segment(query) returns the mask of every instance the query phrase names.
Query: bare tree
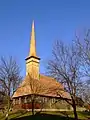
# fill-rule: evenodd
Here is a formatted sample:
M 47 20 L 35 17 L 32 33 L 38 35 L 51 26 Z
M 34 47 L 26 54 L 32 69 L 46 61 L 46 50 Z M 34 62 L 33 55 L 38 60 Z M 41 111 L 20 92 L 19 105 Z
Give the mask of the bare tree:
M 86 105 L 90 104 L 90 84 L 85 83 L 83 86 L 82 90 L 81 88 L 80 96 L 85 103 L 85 105 Z
M 82 71 L 84 74 L 84 76 L 90 77 L 90 30 L 86 31 L 86 32 L 83 38 L 81 38 L 77 36 L 76 37 L 76 41 L 75 42 L 77 49 L 78 52 L 81 58 L 81 62 L 82 68 L 83 71 Z
M 36 114 L 35 113 L 35 107 L 37 110 L 36 106 L 37 104 L 41 106 L 39 106 L 40 111 L 37 112 L 41 112 L 42 110 L 45 106 L 46 104 L 47 106 L 47 104 L 50 100 L 51 99 L 47 99 L 47 101 L 44 100 L 44 96 L 45 97 L 49 94 L 53 93 L 53 91 L 57 93 L 57 92 L 60 88 L 62 90 L 61 86 L 57 85 L 57 88 L 53 88 L 53 86 L 51 86 L 47 84 L 46 84 L 40 80 L 40 75 L 38 79 L 35 78 L 35 72 L 35 71 L 31 73 L 33 74 L 28 73 L 28 78 L 26 80 L 28 81 L 24 82 L 27 84 L 25 84 L 21 87 L 26 87 L 27 89 L 27 91 L 29 91 L 31 95 L 30 96 L 31 103 L 32 107 L 31 106 L 32 111 L 32 115 Z M 60 96 L 62 94 L 60 91 Z M 27 87 L 28 84 L 29 87 Z
M 80 91 L 80 94 L 82 98 L 85 102 L 86 103 L 90 103 L 90 93 L 89 95 L 90 91 L 90 29 L 88 29 L 84 35 L 85 36 L 81 38 L 77 36 L 76 37 L 76 41 L 75 42 L 77 49 L 78 54 L 79 54 L 81 59 L 80 62 L 80 63 L 82 67 L 81 68 L 83 76 L 82 80 L 83 79 L 84 79 L 83 82 L 84 83 L 82 87 L 82 90 L 83 92 Z
M 71 102 L 67 101 L 73 108 L 75 119 L 76 120 L 78 120 L 78 118 L 76 110 L 76 99 L 79 87 L 81 85 L 80 74 L 80 67 L 79 60 L 80 62 L 79 58 L 80 60 L 79 54 L 78 54 L 76 49 L 74 45 L 70 46 L 72 47 L 69 46 L 69 47 L 64 44 L 64 43 L 57 41 L 54 46 L 52 53 L 53 57 L 51 60 L 49 60 L 47 68 L 47 70 L 49 74 L 50 75 L 57 79 L 58 81 L 64 85 L 65 91 L 69 93 L 71 97 Z
M 40 109 L 42 109 L 44 104 L 43 102 L 43 98 L 41 97 L 42 93 L 45 93 L 49 90 L 47 89 L 46 88 L 43 83 L 42 85 L 39 79 L 35 79 L 35 75 L 34 77 L 35 73 L 35 71 L 31 73 L 33 73 L 33 75 L 32 75 L 28 73 L 27 79 L 26 80 L 26 84 L 25 84 L 21 87 L 25 87 L 28 89 L 26 90 L 30 92 L 30 102 L 31 100 L 30 104 L 31 102 L 32 115 L 36 114 L 35 113 L 35 110 L 34 110 L 36 107 L 36 103 L 39 103 L 40 105 Z
M 3 57 L 1 57 L 0 64 L 0 85 L 2 89 L 2 90 L 5 94 L 7 96 L 8 106 L 8 112 L 10 108 L 10 98 L 14 90 L 18 87 L 18 83 L 19 83 L 21 79 L 20 74 L 20 69 L 18 65 L 15 60 L 14 60 L 12 56 L 10 57 L 8 58 L 10 59 L 6 59 Z
M 29 84 L 31 89 L 31 93 L 32 93 L 31 97 L 32 111 L 32 115 L 34 115 L 35 104 L 37 101 L 37 95 L 41 95 L 39 94 L 41 93 L 43 89 L 41 88 L 43 88 L 40 83 L 39 80 L 35 79 L 30 76 L 30 74 L 28 74 L 29 76 Z

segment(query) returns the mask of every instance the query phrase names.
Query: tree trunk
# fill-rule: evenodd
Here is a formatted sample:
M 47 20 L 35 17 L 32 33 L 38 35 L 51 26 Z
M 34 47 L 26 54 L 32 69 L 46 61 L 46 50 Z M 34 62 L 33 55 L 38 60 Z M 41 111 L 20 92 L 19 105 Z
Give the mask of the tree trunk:
M 75 101 L 76 100 L 72 99 L 72 104 L 74 115 L 74 119 L 77 120 L 78 120 L 78 115 L 77 114 Z
M 32 100 L 32 115 L 34 115 L 34 100 Z
M 10 105 L 10 91 L 9 89 L 8 96 L 8 111 L 9 113 Z
M 6 116 L 5 120 L 8 120 L 8 116 L 10 107 L 10 96 L 8 94 L 7 99 L 8 100 L 7 103 L 8 101 L 7 106 Z
M 7 108 L 6 119 L 8 120 L 8 116 L 10 108 L 10 90 L 8 93 L 7 99 L 8 99 L 7 103 L 8 102 Z
M 10 97 L 8 95 L 8 111 L 9 113 L 10 105 Z

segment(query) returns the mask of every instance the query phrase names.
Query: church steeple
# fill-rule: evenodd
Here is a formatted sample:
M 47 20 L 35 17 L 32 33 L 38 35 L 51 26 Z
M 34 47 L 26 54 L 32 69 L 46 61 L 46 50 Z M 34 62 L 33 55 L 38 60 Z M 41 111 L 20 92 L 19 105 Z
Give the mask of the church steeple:
M 36 51 L 36 45 L 35 41 L 36 43 L 35 39 L 35 35 L 34 24 L 34 20 L 32 23 L 31 37 L 30 43 L 30 47 L 29 56 L 25 59 L 26 61 L 26 75 L 30 74 L 31 76 L 32 77 L 36 79 L 39 79 L 39 62 L 40 58 L 38 56 L 37 58 Z
M 36 58 L 36 49 L 35 36 L 34 24 L 34 20 L 33 19 L 32 26 L 31 36 L 30 49 L 29 56 L 35 56 Z

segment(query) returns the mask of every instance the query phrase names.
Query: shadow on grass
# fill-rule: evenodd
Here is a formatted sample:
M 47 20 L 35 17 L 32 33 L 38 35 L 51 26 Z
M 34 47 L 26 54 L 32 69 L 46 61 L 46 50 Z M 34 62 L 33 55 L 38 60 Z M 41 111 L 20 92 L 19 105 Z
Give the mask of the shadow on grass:
M 58 115 L 48 114 L 37 114 L 33 116 L 31 115 L 19 118 L 14 118 L 9 120 L 75 120 L 73 118 L 69 118 Z
M 83 111 L 80 113 L 87 115 L 89 115 L 90 117 L 90 112 L 85 111 L 87 112 Z
M 81 112 L 77 112 L 80 114 L 83 116 L 84 116 L 90 120 L 90 112 L 86 111 L 87 112 L 83 111 Z

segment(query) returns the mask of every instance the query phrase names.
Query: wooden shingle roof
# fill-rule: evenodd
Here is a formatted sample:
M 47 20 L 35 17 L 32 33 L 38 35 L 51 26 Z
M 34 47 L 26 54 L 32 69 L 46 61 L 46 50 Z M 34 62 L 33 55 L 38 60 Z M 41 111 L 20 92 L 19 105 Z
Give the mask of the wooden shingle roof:
M 55 97 L 60 97 L 60 96 L 64 98 L 70 99 L 70 97 L 69 93 L 65 92 L 64 89 L 63 85 L 56 81 L 54 78 L 42 75 L 41 73 L 39 79 L 40 80 L 33 79 L 31 78 L 27 75 L 23 81 L 14 93 L 12 97 L 13 98 L 14 98 L 27 95 L 34 94 L 46 96 Z

